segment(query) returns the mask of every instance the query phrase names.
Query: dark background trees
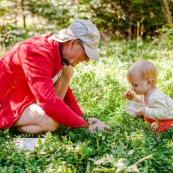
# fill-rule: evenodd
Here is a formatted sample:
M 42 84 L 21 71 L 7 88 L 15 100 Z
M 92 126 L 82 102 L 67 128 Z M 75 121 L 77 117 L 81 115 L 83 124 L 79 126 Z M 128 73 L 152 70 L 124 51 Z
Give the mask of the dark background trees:
M 140 37 L 144 38 L 156 36 L 159 34 L 159 29 L 166 27 L 173 27 L 172 22 L 173 0 L 159 0 L 155 1 L 149 0 L 68 0 L 70 1 L 62 0 L 4 0 L 0 0 L 0 43 L 6 46 L 9 42 L 13 40 L 20 41 L 20 37 L 28 37 L 39 33 L 50 32 L 52 33 L 56 31 L 69 25 L 74 18 L 91 19 L 95 23 L 96 23 L 102 35 L 105 39 L 114 37 L 120 39 L 133 39 L 140 36 Z

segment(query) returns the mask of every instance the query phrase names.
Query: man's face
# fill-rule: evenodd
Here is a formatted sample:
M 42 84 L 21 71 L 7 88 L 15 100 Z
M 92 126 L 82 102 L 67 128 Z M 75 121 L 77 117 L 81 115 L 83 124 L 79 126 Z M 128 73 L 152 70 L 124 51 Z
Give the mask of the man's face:
M 89 62 L 90 59 L 87 56 L 84 49 L 77 41 L 78 40 L 73 40 L 66 42 L 64 46 L 63 47 L 62 53 L 63 53 L 64 60 L 73 67 L 74 67 L 81 62 L 85 61 L 88 62 Z

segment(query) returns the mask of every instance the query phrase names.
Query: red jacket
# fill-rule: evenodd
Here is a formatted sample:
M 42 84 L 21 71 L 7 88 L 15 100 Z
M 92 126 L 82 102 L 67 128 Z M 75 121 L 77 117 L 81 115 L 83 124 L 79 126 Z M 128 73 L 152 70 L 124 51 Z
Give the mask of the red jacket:
M 88 127 L 88 124 L 79 116 L 83 115 L 72 92 L 70 88 L 69 88 L 63 101 L 56 95 L 52 79 L 63 67 L 62 59 L 60 54 L 59 43 L 51 39 L 50 35 L 41 35 L 20 43 L 15 46 L 11 49 L 7 53 L 0 61 L 0 129 L 5 128 L 10 128 L 14 123 L 20 116 L 25 108 L 32 103 L 35 102 L 44 110 L 46 114 L 52 118 L 60 124 L 73 128 L 84 127 Z

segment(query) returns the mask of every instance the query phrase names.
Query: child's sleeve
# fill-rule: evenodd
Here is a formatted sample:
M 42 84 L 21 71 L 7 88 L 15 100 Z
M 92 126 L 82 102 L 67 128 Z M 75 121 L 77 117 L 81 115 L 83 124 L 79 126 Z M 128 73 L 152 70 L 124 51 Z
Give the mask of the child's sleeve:
M 157 99 L 157 100 L 153 98 L 152 99 L 150 102 L 150 104 L 147 104 L 149 105 L 145 107 L 145 116 L 152 119 L 157 120 L 162 120 L 167 119 L 167 108 L 166 99 L 162 98 L 164 99 Z
M 134 95 L 134 96 L 131 100 L 136 102 L 143 103 L 142 98 L 142 96 L 138 96 Z

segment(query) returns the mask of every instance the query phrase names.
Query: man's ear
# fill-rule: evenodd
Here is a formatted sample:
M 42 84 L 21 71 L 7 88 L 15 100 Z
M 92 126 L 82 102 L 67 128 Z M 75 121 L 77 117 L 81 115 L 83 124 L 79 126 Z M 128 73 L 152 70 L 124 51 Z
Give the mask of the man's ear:
M 74 45 L 76 42 L 76 40 L 71 40 L 70 39 L 69 44 Z
M 70 49 L 74 49 L 73 48 L 75 45 L 77 41 L 75 40 L 71 40 L 67 42 L 68 44 L 69 47 L 70 45 Z

